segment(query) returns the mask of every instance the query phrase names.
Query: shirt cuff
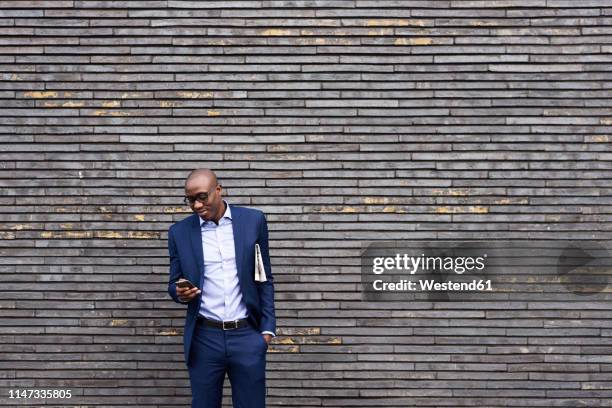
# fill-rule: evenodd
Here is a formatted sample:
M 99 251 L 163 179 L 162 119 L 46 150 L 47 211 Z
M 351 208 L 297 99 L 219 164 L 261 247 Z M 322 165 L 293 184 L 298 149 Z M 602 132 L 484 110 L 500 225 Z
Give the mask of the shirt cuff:
M 268 334 L 272 336 L 272 337 L 276 337 L 276 336 L 273 332 L 267 331 L 263 331 L 262 334 Z

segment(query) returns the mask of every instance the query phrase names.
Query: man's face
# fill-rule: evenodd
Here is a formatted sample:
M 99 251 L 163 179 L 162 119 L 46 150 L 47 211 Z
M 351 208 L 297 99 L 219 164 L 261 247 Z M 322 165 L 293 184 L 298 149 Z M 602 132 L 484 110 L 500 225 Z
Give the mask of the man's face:
M 189 180 L 185 186 L 185 195 L 189 197 L 194 197 L 201 193 L 208 194 L 208 199 L 204 204 L 198 200 L 195 201 L 190 205 L 193 211 L 197 213 L 201 218 L 207 221 L 218 221 L 222 217 L 224 210 L 224 205 L 222 199 L 222 186 L 205 177 L 195 177 Z

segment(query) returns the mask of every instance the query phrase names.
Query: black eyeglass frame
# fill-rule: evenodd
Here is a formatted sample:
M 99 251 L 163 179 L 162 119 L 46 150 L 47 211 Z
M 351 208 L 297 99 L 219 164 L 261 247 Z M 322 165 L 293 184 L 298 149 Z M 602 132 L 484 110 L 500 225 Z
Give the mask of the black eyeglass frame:
M 185 196 L 183 200 L 186 205 L 192 206 L 195 202 L 196 201 L 198 201 L 203 204 L 206 204 L 210 198 L 212 196 L 211 191 L 216 191 L 216 185 L 213 189 L 207 192 L 203 192 L 199 193 L 194 196 Z

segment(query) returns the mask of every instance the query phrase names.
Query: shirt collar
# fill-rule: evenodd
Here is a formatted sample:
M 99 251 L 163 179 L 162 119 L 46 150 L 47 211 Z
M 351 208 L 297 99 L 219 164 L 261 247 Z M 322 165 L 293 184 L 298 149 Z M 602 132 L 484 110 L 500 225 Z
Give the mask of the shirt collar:
M 226 209 L 224 214 L 221 218 L 220 220 L 224 218 L 227 218 L 232 219 L 230 206 L 225 199 L 223 201 L 226 205 Z M 202 219 L 202 218 L 198 216 L 198 218 L 200 222 L 200 226 L 201 226 L 205 223 L 213 223 L 213 221 L 206 221 Z

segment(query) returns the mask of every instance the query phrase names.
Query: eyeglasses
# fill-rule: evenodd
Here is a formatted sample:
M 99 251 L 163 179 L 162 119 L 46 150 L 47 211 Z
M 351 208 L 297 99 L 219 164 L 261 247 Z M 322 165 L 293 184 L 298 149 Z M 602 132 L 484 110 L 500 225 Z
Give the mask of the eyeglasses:
M 199 193 L 194 196 L 185 196 L 184 199 L 184 203 L 188 205 L 192 205 L 194 204 L 196 200 L 202 204 L 206 204 L 207 203 L 209 198 L 210 198 L 209 192 L 201 192 L 203 193 Z M 211 190 L 211 191 L 215 191 L 216 187 Z

